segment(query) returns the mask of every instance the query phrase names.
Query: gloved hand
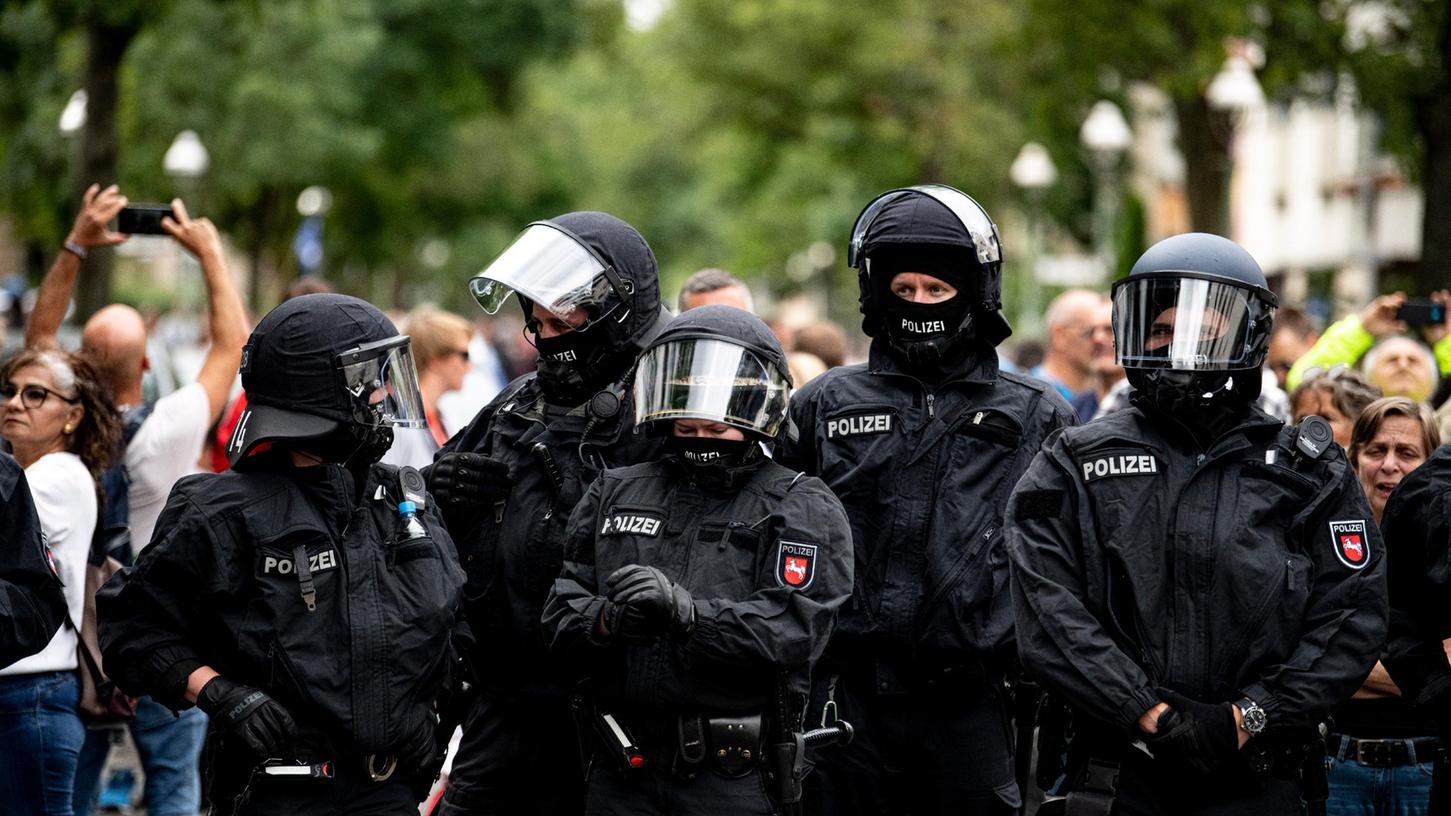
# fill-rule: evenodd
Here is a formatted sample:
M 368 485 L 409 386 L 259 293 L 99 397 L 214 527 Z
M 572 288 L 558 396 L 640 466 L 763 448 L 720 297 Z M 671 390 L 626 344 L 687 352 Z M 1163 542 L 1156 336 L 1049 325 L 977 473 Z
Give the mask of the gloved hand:
M 634 623 L 633 616 L 637 615 L 646 628 L 653 634 L 686 638 L 694 629 L 695 612 L 692 598 L 687 590 L 670 580 L 659 570 L 653 567 L 632 564 L 619 568 L 605 580 L 608 593 L 607 608 L 609 604 L 626 607 L 628 611 L 620 615 L 626 624 Z M 606 626 L 611 622 L 607 613 Z
M 1159 689 L 1159 697 L 1171 707 L 1158 716 L 1158 733 L 1148 736 L 1146 743 L 1156 758 L 1178 765 L 1198 776 L 1209 776 L 1238 753 L 1237 727 L 1231 705 L 1227 703 L 1210 704 L 1193 700 L 1171 690 Z
M 497 503 L 506 499 L 512 487 L 509 467 L 505 462 L 480 454 L 455 452 L 442 455 L 428 470 L 428 488 L 448 524 L 454 539 L 460 539 L 478 529 Z
M 408 773 L 428 770 L 430 765 L 438 760 L 437 730 L 438 722 L 433 713 L 425 712 L 425 714 L 400 744 L 397 750 L 398 769 Z
M 490 505 L 507 497 L 511 489 L 509 465 L 501 460 L 475 453 L 453 452 L 442 455 L 432 466 L 429 475 L 429 490 L 441 508 L 461 504 L 483 503 Z
M 293 746 L 297 738 L 297 726 L 286 709 L 260 689 L 236 683 L 220 675 L 210 680 L 198 693 L 197 704 L 227 734 L 241 741 L 258 762 L 270 759 L 293 759 Z

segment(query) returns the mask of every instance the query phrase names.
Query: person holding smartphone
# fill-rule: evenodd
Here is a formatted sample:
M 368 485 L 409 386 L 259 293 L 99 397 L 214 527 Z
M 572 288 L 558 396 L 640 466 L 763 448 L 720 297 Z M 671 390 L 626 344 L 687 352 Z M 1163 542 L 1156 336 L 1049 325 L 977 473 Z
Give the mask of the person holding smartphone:
M 1378 296 L 1357 314 L 1345 317 L 1328 327 L 1313 346 L 1294 363 L 1286 379 L 1286 390 L 1293 391 L 1311 372 L 1328 370 L 1338 364 L 1353 365 L 1363 362 L 1367 381 L 1381 388 L 1387 396 L 1405 396 L 1416 401 L 1438 404 L 1446 399 L 1445 389 L 1438 389 L 1438 381 L 1451 380 L 1451 291 L 1440 290 L 1423 299 L 1413 299 L 1401 292 Z

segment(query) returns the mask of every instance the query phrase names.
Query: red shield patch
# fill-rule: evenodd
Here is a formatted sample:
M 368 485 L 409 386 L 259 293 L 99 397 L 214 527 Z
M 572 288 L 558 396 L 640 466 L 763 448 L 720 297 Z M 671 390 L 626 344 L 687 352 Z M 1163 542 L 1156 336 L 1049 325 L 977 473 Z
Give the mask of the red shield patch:
M 1342 520 L 1329 522 L 1332 541 L 1337 558 L 1346 566 L 1357 570 L 1363 568 L 1370 560 L 1369 540 L 1367 533 L 1367 524 L 1365 520 Z
M 799 543 L 782 540 L 779 546 L 776 577 L 780 585 L 796 589 L 806 589 L 814 579 L 817 545 Z

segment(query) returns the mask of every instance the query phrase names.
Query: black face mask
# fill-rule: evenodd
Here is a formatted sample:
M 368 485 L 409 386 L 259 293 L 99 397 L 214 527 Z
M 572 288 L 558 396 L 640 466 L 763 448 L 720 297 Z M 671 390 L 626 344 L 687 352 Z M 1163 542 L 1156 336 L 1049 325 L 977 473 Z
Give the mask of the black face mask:
M 388 426 L 369 427 L 350 423 L 326 437 L 307 444 L 304 449 L 317 456 L 324 462 L 341 464 L 350 469 L 360 469 L 379 461 L 387 452 L 395 439 L 393 429 Z
M 710 437 L 682 437 L 673 435 L 666 438 L 664 446 L 667 454 L 677 457 L 684 463 L 695 467 L 710 468 L 731 468 L 746 464 L 754 458 L 760 447 L 752 440 L 733 440 Z
M 607 349 L 585 330 L 578 330 L 547 338 L 535 334 L 534 344 L 538 353 L 537 369 L 540 386 L 547 400 L 555 404 L 571 406 L 582 403 L 611 381 L 611 372 L 605 364 L 609 355 Z
M 960 294 L 943 302 L 927 304 L 910 302 L 889 293 L 883 299 L 883 326 L 890 345 L 910 368 L 929 368 L 955 357 L 966 347 L 972 336 L 967 298 Z
M 1134 405 L 1171 416 L 1190 428 L 1205 443 L 1211 442 L 1243 417 L 1249 405 L 1257 399 L 1260 391 L 1261 375 L 1259 369 L 1240 371 L 1179 371 L 1164 369 L 1142 369 L 1128 368 L 1125 373 L 1134 390 L 1130 400 Z

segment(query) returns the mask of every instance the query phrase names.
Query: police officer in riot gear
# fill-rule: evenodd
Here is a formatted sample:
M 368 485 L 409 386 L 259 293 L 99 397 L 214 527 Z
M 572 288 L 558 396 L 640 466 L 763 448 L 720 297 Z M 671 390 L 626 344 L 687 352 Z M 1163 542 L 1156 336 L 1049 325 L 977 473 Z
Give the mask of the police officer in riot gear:
M 647 433 L 665 434 L 665 455 L 657 461 L 607 471 L 593 483 L 571 516 L 564 569 L 544 605 L 544 627 L 553 649 L 589 678 L 580 713 L 590 760 L 587 814 L 773 814 L 798 802 L 803 757 L 798 741 L 808 696 L 810 667 L 826 646 L 837 611 L 850 592 L 852 565 L 849 527 L 840 503 L 822 482 L 771 461 L 764 448 L 785 433 L 790 376 L 780 345 L 761 319 L 731 306 L 705 306 L 679 316 L 642 355 L 634 379 L 635 420 Z
M 851 522 L 856 556 L 855 587 L 818 676 L 818 712 L 837 711 L 857 728 L 857 739 L 817 768 L 823 813 L 1013 813 L 1019 806 L 1004 680 L 1014 667 L 1002 520 L 1008 493 L 1046 437 L 1075 416 L 1065 401 L 1041 381 L 999 371 L 994 347 L 1011 333 L 1001 311 L 1002 250 L 995 224 L 974 200 L 949 186 L 929 185 L 886 192 L 870 203 L 856 219 L 848 259 L 859 271 L 864 332 L 873 337 L 868 363 L 831 370 L 806 385 L 793 399 L 791 413 L 801 435 L 783 459 L 823 479 L 841 499 Z
M 1134 386 L 1133 407 L 1051 438 L 1014 491 L 1006 519 L 1018 642 L 1023 664 L 1074 710 L 1074 734 L 1069 752 L 1070 812 L 1132 814 L 1300 814 L 1302 798 L 1323 801 L 1323 755 L 1316 727 L 1334 705 L 1353 694 L 1379 655 L 1387 617 L 1380 536 L 1352 470 L 1323 420 L 1314 417 L 1291 429 L 1254 406 L 1276 302 L 1256 261 L 1244 250 L 1222 237 L 1187 233 L 1155 244 L 1113 288 L 1116 355 Z
M 445 445 L 428 474 L 468 574 L 465 609 L 476 643 L 468 656 L 478 695 L 464 717 L 464 738 L 450 774 L 442 812 L 449 814 L 565 814 L 583 810 L 583 788 L 578 773 L 579 751 L 570 710 L 569 671 L 546 653 L 539 623 L 545 595 L 561 568 L 566 524 L 570 511 L 600 470 L 651 459 L 659 449 L 658 440 L 634 434 L 628 395 L 617 384 L 670 315 L 660 302 L 657 263 L 643 238 L 631 226 L 605 213 L 577 212 L 530 224 L 504 252 L 470 282 L 471 292 L 486 311 L 494 314 L 512 294 L 518 301 L 539 354 L 538 370 L 511 383 L 463 430 Z
M 450 635 L 464 579 L 446 530 L 416 471 L 375 464 L 391 443 L 393 426 L 421 427 L 425 421 L 408 341 L 377 308 L 354 297 L 321 293 L 288 300 L 261 319 L 244 350 L 240 374 L 250 402 L 228 445 L 233 471 L 185 477 L 174 488 L 151 541 L 136 564 L 117 574 L 97 596 L 105 667 L 129 694 L 147 694 L 177 710 L 196 704 L 212 717 L 205 767 L 213 812 L 269 814 L 320 811 L 360 814 L 411 812 L 437 773 L 435 705 L 451 667 Z

